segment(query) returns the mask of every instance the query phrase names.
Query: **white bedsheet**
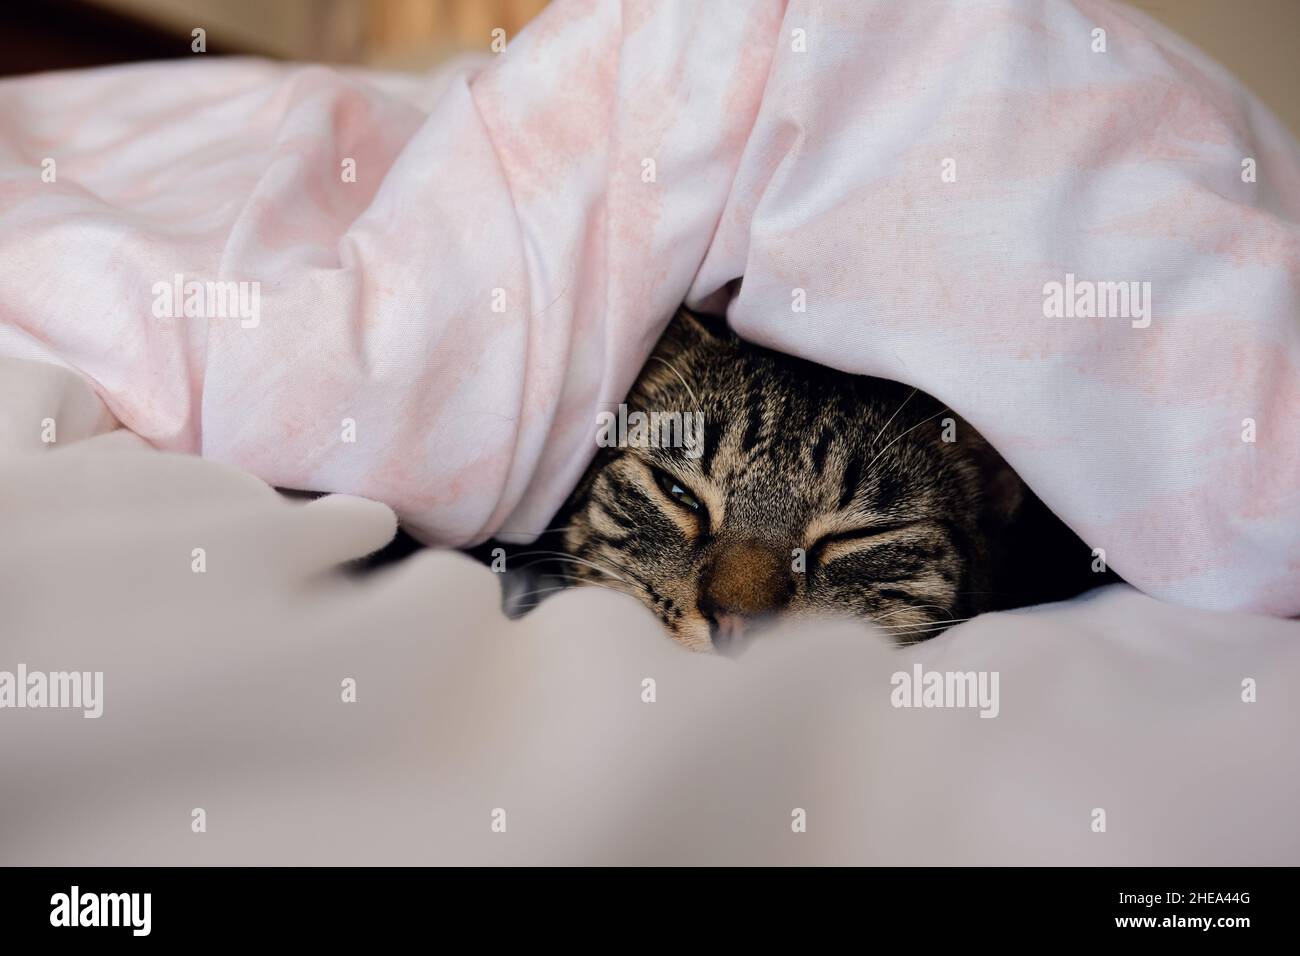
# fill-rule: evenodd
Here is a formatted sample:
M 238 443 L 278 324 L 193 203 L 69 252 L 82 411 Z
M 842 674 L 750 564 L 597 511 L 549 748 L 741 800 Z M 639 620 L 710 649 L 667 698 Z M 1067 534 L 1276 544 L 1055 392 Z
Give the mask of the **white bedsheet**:
M 368 578 L 347 578 L 330 569 L 383 545 L 396 526 L 387 506 L 340 495 L 302 505 L 233 467 L 155 450 L 113 423 L 89 388 L 67 371 L 35 363 L 0 359 L 0 669 L 103 671 L 103 716 L 90 720 L 73 710 L 0 708 L 0 864 L 663 863 L 1299 863 L 1300 622 L 1174 608 L 1117 585 L 1068 603 L 976 619 L 923 646 L 894 652 L 854 627 L 767 636 L 736 662 L 693 655 L 670 643 L 647 612 L 628 597 L 597 590 L 564 592 L 518 623 L 501 618 L 494 574 L 455 552 L 426 552 Z M 919 663 L 926 669 L 998 672 L 999 716 L 983 720 L 975 710 L 893 708 L 890 675 Z M 57 443 L 42 444 L 40 422 L 57 418 Z M 342 702 L 344 679 L 356 680 L 356 703 Z M 1245 678 L 1257 681 L 1257 701 L 1241 700 Z M 193 572 L 193 548 L 204 548 L 206 572 Z M 806 812 L 807 832 L 791 831 L 796 808 Z M 656 702 L 642 702 L 644 679 L 655 680 Z M 205 810 L 206 832 L 192 832 L 194 809 Z M 1106 832 L 1093 832 L 1096 808 L 1106 810 Z M 505 810 L 505 833 L 491 829 L 496 809 Z

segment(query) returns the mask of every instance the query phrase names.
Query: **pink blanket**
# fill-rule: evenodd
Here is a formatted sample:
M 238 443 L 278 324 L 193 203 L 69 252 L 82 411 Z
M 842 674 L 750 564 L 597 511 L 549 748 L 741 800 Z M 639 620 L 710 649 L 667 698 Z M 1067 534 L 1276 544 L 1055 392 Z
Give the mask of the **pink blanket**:
M 816 361 L 911 383 L 939 397 L 983 431 L 1047 502 L 1126 579 L 1158 597 L 1195 606 L 1300 614 L 1300 147 L 1263 109 L 1213 64 L 1129 9 L 1097 0 L 628 2 L 559 0 L 494 60 L 429 77 L 393 77 L 246 61 L 196 61 L 43 76 L 0 83 L 0 354 L 59 362 L 86 374 L 120 421 L 156 445 L 236 464 L 277 485 L 364 495 L 390 503 L 416 534 L 433 543 L 466 544 L 496 532 L 527 536 L 543 528 L 591 456 L 597 411 L 621 399 L 677 302 L 722 309 L 742 335 Z

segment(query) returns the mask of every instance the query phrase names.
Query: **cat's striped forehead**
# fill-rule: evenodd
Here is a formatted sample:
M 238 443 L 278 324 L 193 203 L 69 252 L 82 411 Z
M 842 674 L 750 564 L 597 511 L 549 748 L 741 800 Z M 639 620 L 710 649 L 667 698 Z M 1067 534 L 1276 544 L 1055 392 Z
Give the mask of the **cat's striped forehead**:
M 646 411 L 700 411 L 703 425 L 701 447 L 694 456 L 679 448 L 647 449 L 647 457 L 686 476 L 696 476 L 726 492 L 733 520 L 811 519 L 817 516 L 867 507 L 886 517 L 913 517 L 952 498 L 967 477 L 961 459 L 943 447 L 944 409 L 929 397 L 898 383 L 841 373 L 745 344 L 724 330 L 710 331 L 686 315 L 676 320 L 629 397 L 629 406 Z

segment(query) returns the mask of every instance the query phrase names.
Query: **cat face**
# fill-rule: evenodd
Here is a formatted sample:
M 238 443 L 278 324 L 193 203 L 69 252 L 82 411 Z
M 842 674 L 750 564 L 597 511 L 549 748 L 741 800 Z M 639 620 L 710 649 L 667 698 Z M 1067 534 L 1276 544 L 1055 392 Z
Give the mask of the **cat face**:
M 673 322 L 627 398 L 627 416 L 639 411 L 662 421 L 701 412 L 703 436 L 677 431 L 690 447 L 669 447 L 632 429 L 625 447 L 603 448 L 566 506 L 565 550 L 578 560 L 568 567 L 578 581 L 632 593 L 657 615 L 674 639 L 693 650 L 737 650 L 763 624 L 779 616 L 847 617 L 869 622 L 903 644 L 926 638 L 985 607 L 997 550 L 996 531 L 1018 502 L 1019 481 L 971 428 L 932 398 L 898 383 L 837 372 L 757 347 L 683 312 Z

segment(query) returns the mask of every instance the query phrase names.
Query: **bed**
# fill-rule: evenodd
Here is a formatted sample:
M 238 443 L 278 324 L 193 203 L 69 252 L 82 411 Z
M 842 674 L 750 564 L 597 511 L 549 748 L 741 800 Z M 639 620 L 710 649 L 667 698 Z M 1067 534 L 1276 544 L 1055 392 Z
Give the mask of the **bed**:
M 126 66 L 0 82 L 0 703 L 20 673 L 103 675 L 94 707 L 0 707 L 0 862 L 13 864 L 280 863 L 1026 863 L 1295 864 L 1300 697 L 1300 146 L 1273 116 L 1210 60 L 1138 13 L 1105 1 L 647 3 L 559 0 L 500 54 L 414 77 L 243 59 Z M 595 588 L 562 592 L 516 622 L 502 616 L 498 576 L 456 549 L 537 537 L 590 461 L 597 411 L 619 401 L 680 303 L 722 315 L 742 337 L 825 365 L 901 381 L 934 395 L 982 432 L 1046 504 L 1124 580 L 1063 603 L 977 617 L 924 644 L 897 651 L 859 625 L 783 626 L 734 662 L 683 652 L 635 600 Z M 399 525 L 430 547 L 370 575 L 355 566 L 392 540 Z M 977 706 L 926 706 L 929 674 L 989 693 Z

